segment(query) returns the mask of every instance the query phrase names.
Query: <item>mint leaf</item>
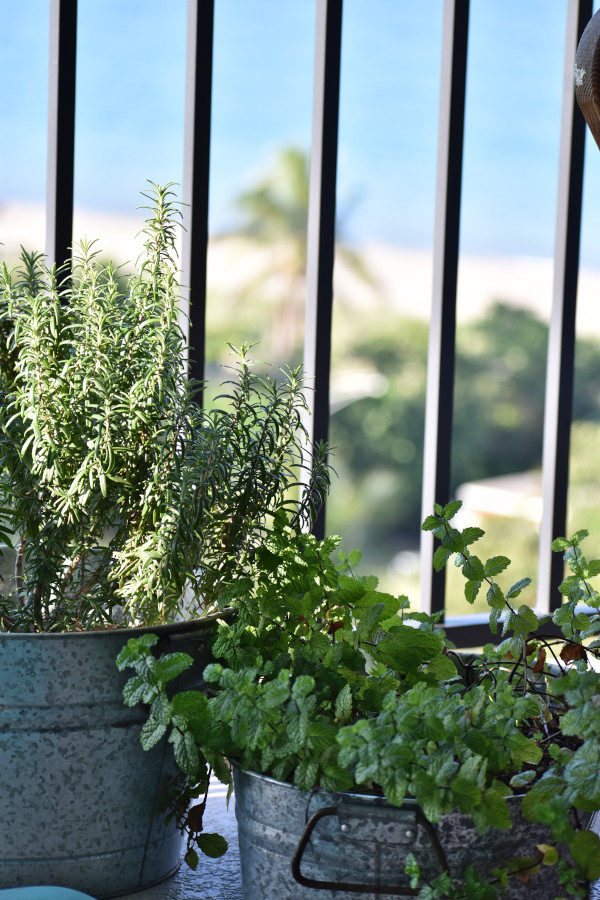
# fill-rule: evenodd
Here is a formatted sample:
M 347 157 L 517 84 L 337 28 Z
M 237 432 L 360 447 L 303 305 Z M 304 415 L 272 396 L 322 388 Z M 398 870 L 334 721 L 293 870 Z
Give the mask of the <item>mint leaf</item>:
M 201 851 L 207 856 L 213 858 L 217 858 L 223 856 L 226 852 L 228 848 L 228 843 L 224 837 L 216 833 L 200 833 L 196 839 L 197 844 Z
M 144 750 L 149 750 L 163 737 L 167 729 L 167 725 L 153 717 L 149 717 L 142 727 L 140 737 L 141 745 Z
M 427 674 L 432 675 L 439 681 L 447 681 L 457 676 L 457 669 L 450 657 L 444 654 L 440 654 L 431 659 L 424 671 Z
M 487 592 L 486 598 L 489 605 L 492 609 L 500 611 L 505 608 L 505 598 L 503 593 L 498 584 L 492 583 Z
M 433 566 L 436 571 L 441 571 L 444 567 L 452 552 L 452 551 L 441 545 L 436 549 L 433 555 Z
M 294 773 L 294 785 L 304 791 L 309 791 L 315 786 L 318 774 L 318 763 L 314 758 L 308 757 L 304 757 L 299 763 Z
M 442 540 L 442 545 L 450 551 L 461 553 L 465 550 L 465 545 L 462 533 L 455 528 L 449 528 Z
M 452 519 L 460 509 L 462 506 L 462 501 L 458 500 L 454 500 L 446 504 L 443 510 L 443 515 L 446 520 Z
M 596 575 L 600 574 L 600 559 L 589 560 L 587 567 L 588 577 L 592 577 Z
M 199 858 L 197 852 L 193 848 L 189 848 L 184 856 L 184 860 L 191 870 L 195 871 L 197 867 L 199 862 Z
M 536 845 L 536 850 L 542 854 L 542 864 L 548 866 L 553 866 L 558 862 L 559 856 L 557 847 L 542 843 Z
M 511 756 L 515 765 L 520 766 L 525 762 L 535 765 L 542 759 L 542 750 L 534 741 L 528 738 L 522 732 L 517 732 L 508 736 L 507 741 L 507 745 L 511 753 Z
M 406 857 L 406 861 L 404 870 L 405 874 L 411 876 L 410 886 L 413 891 L 417 888 L 421 874 L 420 867 L 413 853 L 408 853 Z
M 473 603 L 477 597 L 478 594 L 481 587 L 481 581 L 470 580 L 465 583 L 464 592 L 467 602 Z
M 156 644 L 159 639 L 157 635 L 153 634 L 144 634 L 137 638 L 130 638 L 120 652 L 117 657 L 116 663 L 119 670 L 123 669 L 134 664 L 137 660 L 146 655 L 150 648 Z
M 485 564 L 485 573 L 486 577 L 490 577 L 499 574 L 509 566 L 511 561 L 509 558 L 502 556 L 496 556 L 488 559 Z
M 218 682 L 223 672 L 223 666 L 218 663 L 211 663 L 204 669 L 203 676 L 204 680 L 211 682 Z
M 402 772 L 397 770 L 393 772 L 391 779 L 386 780 L 385 789 L 386 798 L 394 805 L 400 806 L 404 801 L 408 786 L 408 782 L 405 776 Z
M 537 616 L 533 610 L 527 606 L 523 605 L 518 608 L 517 613 L 510 618 L 510 626 L 516 634 L 527 634 L 536 630 L 539 624 Z
M 421 529 L 424 531 L 432 531 L 440 526 L 440 521 L 437 517 L 433 516 L 428 516 L 421 525 Z
M 195 776 L 199 768 L 199 757 L 198 750 L 192 735 L 189 731 L 182 732 L 176 729 L 172 729 L 169 740 L 173 745 L 175 760 L 180 769 L 187 775 Z
M 307 697 L 315 688 L 315 681 L 313 677 L 308 675 L 301 675 L 296 678 L 292 687 L 291 694 L 292 698 L 299 699 Z
M 171 705 L 167 697 L 163 693 L 154 700 L 150 712 L 150 718 L 153 718 L 165 726 L 169 724 L 171 720 Z
M 352 710 L 352 697 L 350 685 L 346 684 L 341 690 L 336 698 L 335 709 L 335 718 L 341 723 L 347 722 L 351 716 Z
M 501 609 L 493 608 L 491 614 L 490 612 L 489 621 L 490 629 L 493 634 L 497 634 L 498 628 L 498 622 L 500 621 L 501 613 Z
M 151 703 L 156 696 L 158 689 L 153 685 L 142 675 L 137 675 L 129 679 L 123 690 L 124 703 L 128 706 L 134 706 L 139 703 Z
M 478 804 L 479 798 L 481 791 L 477 784 L 473 781 L 459 775 L 454 778 L 451 783 L 452 791 L 454 792 L 457 805 L 462 809 L 468 811 Z
M 466 546 L 475 542 L 485 535 L 485 533 L 483 529 L 476 527 L 466 527 L 462 532 L 462 536 L 463 542 Z
M 600 838 L 594 832 L 587 830 L 577 832 L 570 844 L 570 851 L 573 858 L 588 880 L 594 880 L 600 878 Z
M 347 561 L 348 565 L 352 568 L 356 568 L 360 564 L 362 557 L 362 552 L 358 549 L 354 549 L 348 554 Z
M 490 788 L 483 793 L 482 799 L 488 822 L 498 829 L 509 829 L 512 824 L 508 806 L 505 798 L 496 789 Z
M 193 662 L 192 657 L 187 654 L 182 652 L 165 655 L 156 661 L 155 672 L 163 684 L 173 679 L 192 666 Z
M 481 581 L 484 579 L 486 574 L 481 560 L 476 556 L 469 556 L 464 563 L 462 567 L 462 572 L 465 578 L 470 580 Z
M 531 582 L 531 578 L 523 578 L 513 584 L 506 593 L 506 598 L 508 599 L 513 598 L 519 595 L 523 589 L 527 587 Z
M 172 710 L 174 715 L 180 715 L 188 719 L 202 719 L 207 715 L 208 709 L 208 699 L 200 691 L 190 690 L 191 691 L 181 692 L 174 695 L 171 704 Z
M 442 652 L 444 644 L 443 638 L 439 635 L 407 626 L 397 626 L 390 630 L 390 637 L 379 642 L 373 652 L 374 656 L 390 668 L 403 673 L 414 671 L 423 663 L 431 660 Z

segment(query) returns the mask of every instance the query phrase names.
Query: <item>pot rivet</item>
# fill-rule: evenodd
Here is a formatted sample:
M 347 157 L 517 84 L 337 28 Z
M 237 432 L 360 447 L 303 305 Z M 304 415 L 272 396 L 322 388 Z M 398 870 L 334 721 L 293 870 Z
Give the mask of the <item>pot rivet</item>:
M 350 826 L 346 823 L 344 823 L 340 825 L 340 830 L 341 832 L 346 833 L 350 831 Z

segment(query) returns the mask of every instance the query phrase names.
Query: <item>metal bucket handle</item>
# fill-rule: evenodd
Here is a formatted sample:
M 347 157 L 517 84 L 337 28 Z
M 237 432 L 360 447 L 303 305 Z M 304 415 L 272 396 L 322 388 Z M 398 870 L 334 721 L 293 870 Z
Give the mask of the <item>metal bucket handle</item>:
M 319 809 L 307 822 L 291 862 L 291 870 L 294 880 L 304 887 L 316 889 L 346 891 L 350 892 L 400 896 L 417 896 L 420 890 L 404 886 L 396 886 L 374 885 L 336 881 L 330 881 L 308 878 L 301 873 L 301 861 L 313 831 L 319 821 L 323 818 L 330 816 L 339 816 L 340 811 L 336 805 Z M 430 840 L 442 872 L 448 872 L 449 869 L 445 854 L 434 826 L 426 818 L 418 807 L 415 812 L 416 823 L 422 826 Z

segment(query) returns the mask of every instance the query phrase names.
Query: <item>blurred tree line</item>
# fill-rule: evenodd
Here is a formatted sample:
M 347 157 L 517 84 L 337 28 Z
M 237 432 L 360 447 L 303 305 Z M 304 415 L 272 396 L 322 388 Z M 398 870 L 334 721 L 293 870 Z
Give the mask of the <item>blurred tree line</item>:
M 347 351 L 356 364 L 372 363 L 387 379 L 387 389 L 382 396 L 359 399 L 332 415 L 331 440 L 336 449 L 336 466 L 343 478 L 350 481 L 356 494 L 351 517 L 333 508 L 329 524 L 334 531 L 338 522 L 355 519 L 352 537 L 360 542 L 363 537 L 382 549 L 414 544 L 419 531 L 428 328 L 424 321 L 389 320 L 360 335 Z M 482 318 L 458 328 L 452 456 L 452 491 L 464 482 L 528 470 L 541 464 L 548 328 L 530 311 L 498 302 Z M 573 419 L 600 421 L 600 342 L 582 338 L 577 345 Z

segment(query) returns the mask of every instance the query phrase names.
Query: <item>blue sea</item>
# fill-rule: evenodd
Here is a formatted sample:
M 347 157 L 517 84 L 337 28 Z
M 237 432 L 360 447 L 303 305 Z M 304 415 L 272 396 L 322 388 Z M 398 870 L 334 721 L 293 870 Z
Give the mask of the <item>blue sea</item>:
M 466 253 L 548 255 L 553 253 L 567 0 L 472 0 L 467 102 L 461 247 Z M 439 0 L 345 0 L 338 187 L 343 234 L 354 242 L 379 241 L 414 247 L 430 247 L 433 228 L 443 2 Z M 126 212 L 137 205 L 144 179 L 182 182 L 186 0 L 79 0 L 75 203 L 90 208 Z M 216 0 L 210 230 L 214 233 L 236 226 L 235 197 L 267 171 L 279 148 L 291 145 L 310 147 L 315 0 Z M 2 47 L 0 55 L 0 203 L 7 200 L 43 201 L 45 185 L 49 1 L 45 0 L 0 0 Z M 586 160 L 583 259 L 589 265 L 600 266 L 600 153 L 589 140 Z

